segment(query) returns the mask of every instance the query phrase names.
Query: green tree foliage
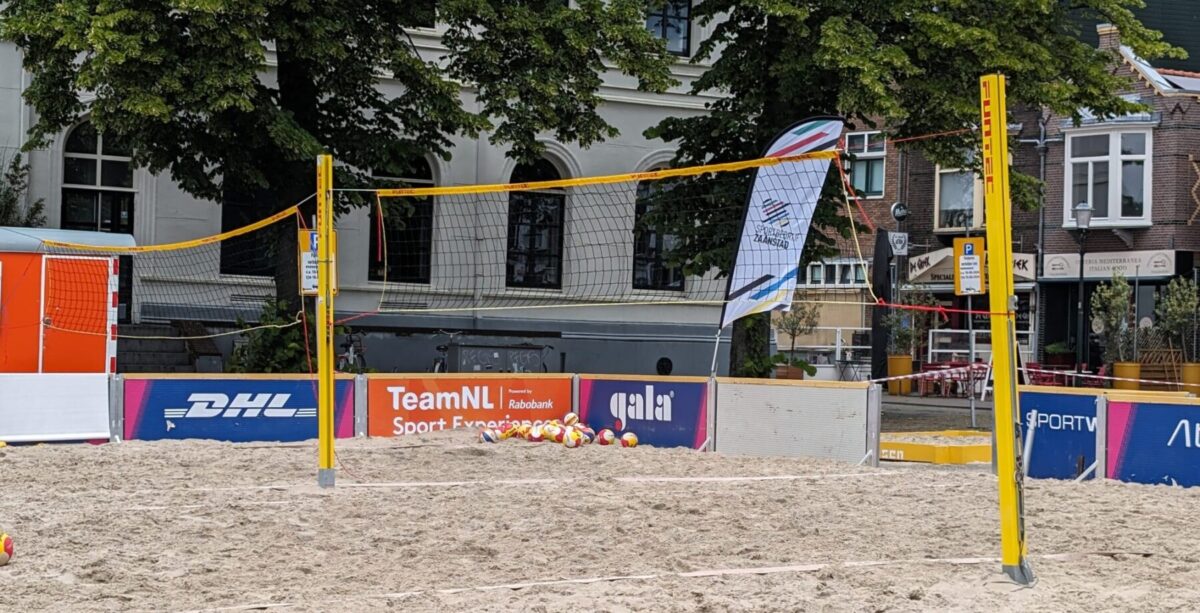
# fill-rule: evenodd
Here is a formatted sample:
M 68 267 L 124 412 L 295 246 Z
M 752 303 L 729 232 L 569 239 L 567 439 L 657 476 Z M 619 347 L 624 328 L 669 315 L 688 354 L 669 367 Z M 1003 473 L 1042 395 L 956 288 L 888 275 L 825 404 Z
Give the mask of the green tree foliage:
M 536 135 L 546 133 L 587 146 L 617 133 L 598 112 L 603 59 L 650 91 L 662 91 L 671 83 L 663 44 L 645 31 L 643 0 L 578 0 L 571 9 L 560 0 L 407 0 L 314 2 L 273 0 L 152 0 L 139 2 L 88 0 L 11 0 L 0 7 L 0 37 L 18 43 L 33 80 L 24 95 L 39 116 L 26 147 L 37 147 L 87 112 L 97 129 L 132 144 L 134 164 L 168 174 L 188 192 L 202 198 L 219 199 L 224 181 L 270 190 L 276 202 L 262 216 L 299 202 L 315 189 L 314 156 L 330 152 L 339 163 L 337 183 L 353 186 L 367 170 L 426 153 L 449 157 L 455 135 L 476 136 L 486 130 L 493 143 L 511 146 L 514 157 L 529 158 L 543 150 Z M 297 294 L 295 232 L 280 231 L 276 262 L 276 296 L 294 302 Z M 436 62 L 420 58 L 405 28 L 432 22 L 435 9 L 438 22 L 445 25 L 445 56 Z M 472 86 L 475 100 L 463 99 L 460 84 Z M 391 89 L 379 87 L 385 74 Z M 85 104 L 81 91 L 95 96 Z
M 1109 364 L 1137 359 L 1133 352 L 1135 330 L 1130 320 L 1132 309 L 1132 289 L 1123 275 L 1115 272 L 1110 282 L 1099 284 L 1092 294 L 1090 304 L 1093 321 L 1098 321 L 1103 327 L 1102 335 L 1104 339 L 1104 361 Z
M 0 226 L 19 227 L 39 227 L 45 225 L 44 208 L 44 200 L 38 199 L 29 203 L 25 202 L 28 185 L 29 164 L 23 162 L 21 154 L 15 154 L 6 166 L 0 182 Z
M 978 77 L 996 71 L 1008 76 L 1009 107 L 1047 107 L 1059 113 L 1077 116 L 1079 108 L 1089 108 L 1099 116 L 1111 116 L 1140 108 L 1117 96 L 1128 86 L 1111 72 L 1112 55 L 1079 41 L 1081 19 L 1109 22 L 1120 28 L 1123 42 L 1144 58 L 1179 57 L 1184 53 L 1161 40 L 1161 35 L 1142 26 L 1129 9 L 1142 6 L 1141 0 L 1077 0 L 1073 2 L 1014 0 L 903 0 L 868 2 L 837 0 L 701 0 L 693 10 L 699 22 L 713 24 L 713 32 L 702 44 L 695 60 L 713 64 L 694 84 L 693 91 L 726 93 L 704 116 L 666 119 L 648 134 L 679 143 L 678 164 L 728 161 L 757 157 L 780 129 L 808 116 L 835 114 L 845 116 L 857 127 L 883 126 L 893 138 L 968 129 L 979 122 Z M 665 227 L 682 235 L 681 259 L 709 264 L 728 274 L 744 197 L 712 197 L 710 210 L 681 219 L 663 215 Z M 831 254 L 829 237 L 847 231 L 836 202 L 838 191 L 827 189 L 817 209 L 804 254 L 804 262 Z M 916 143 L 927 156 L 943 164 L 962 166 L 968 152 L 978 148 L 974 133 Z M 747 318 L 734 326 L 733 366 L 767 351 L 766 343 L 747 346 L 746 327 L 768 328 L 767 317 Z M 1014 195 L 1022 202 L 1036 202 L 1036 179 L 1013 174 Z
M 234 348 L 227 369 L 234 373 L 311 373 L 315 368 L 316 357 L 313 352 L 316 345 L 315 327 L 305 325 L 298 310 L 288 307 L 287 303 L 269 300 L 265 305 L 255 326 L 239 320 L 239 327 L 247 329 L 244 338 L 245 342 Z
M 1200 306 L 1200 297 L 1196 284 L 1193 280 L 1181 277 L 1174 277 L 1160 295 L 1156 306 L 1157 324 L 1183 352 L 1185 362 L 1194 362 L 1196 358 L 1193 349 L 1193 336 L 1197 318 L 1197 311 Z

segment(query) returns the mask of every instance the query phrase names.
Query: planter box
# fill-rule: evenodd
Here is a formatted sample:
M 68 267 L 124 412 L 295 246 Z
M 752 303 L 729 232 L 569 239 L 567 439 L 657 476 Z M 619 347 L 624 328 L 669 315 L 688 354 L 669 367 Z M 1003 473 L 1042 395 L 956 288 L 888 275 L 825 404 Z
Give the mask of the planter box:
M 907 375 L 913 374 L 913 361 L 910 355 L 899 355 L 897 356 L 888 356 L 888 377 Z M 905 380 L 888 381 L 888 393 L 892 395 L 910 395 L 912 392 L 913 379 L 903 379 Z
M 782 379 L 801 380 L 805 378 L 805 374 L 804 370 L 798 367 L 794 367 L 785 365 L 780 365 L 775 367 L 775 379 Z

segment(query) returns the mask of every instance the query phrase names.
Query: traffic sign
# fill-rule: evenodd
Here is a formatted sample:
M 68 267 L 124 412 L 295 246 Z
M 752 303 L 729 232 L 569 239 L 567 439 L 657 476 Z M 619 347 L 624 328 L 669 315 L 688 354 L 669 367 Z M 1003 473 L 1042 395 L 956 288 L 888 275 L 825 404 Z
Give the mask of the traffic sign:
M 954 272 L 955 294 L 960 296 L 969 295 L 981 295 L 986 293 L 986 284 L 983 273 L 984 251 L 984 240 L 981 236 L 971 238 L 954 238 Z
M 305 296 L 318 296 L 318 232 L 314 230 L 299 230 L 298 245 L 298 271 L 301 294 Z M 332 267 L 333 274 L 332 281 L 334 295 L 338 293 L 336 266 Z M 333 246 L 334 252 L 333 261 L 336 265 L 336 251 L 337 244 L 336 232 L 333 232 Z

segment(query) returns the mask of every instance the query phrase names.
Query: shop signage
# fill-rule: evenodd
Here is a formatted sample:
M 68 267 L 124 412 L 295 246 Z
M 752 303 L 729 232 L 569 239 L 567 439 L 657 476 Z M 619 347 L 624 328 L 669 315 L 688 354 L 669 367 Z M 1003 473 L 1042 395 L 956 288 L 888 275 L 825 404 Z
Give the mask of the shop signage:
M 921 284 L 944 283 L 953 283 L 954 273 L 952 262 L 953 256 L 953 248 L 945 248 L 909 257 L 908 264 L 908 282 Z M 1036 280 L 1036 260 L 1034 254 L 1018 253 L 1013 253 L 1013 273 L 1015 282 L 1031 282 Z
M 979 295 L 985 293 L 986 289 L 982 268 L 984 257 L 983 237 L 975 238 L 954 238 L 954 282 L 956 295 Z
M 1174 250 L 1153 250 L 1149 251 L 1099 252 L 1085 254 L 1084 279 L 1101 280 L 1111 279 L 1114 273 L 1119 273 L 1128 278 L 1165 277 L 1174 276 L 1176 269 Z M 1044 279 L 1076 280 L 1079 276 L 1079 254 L 1047 254 L 1045 261 Z

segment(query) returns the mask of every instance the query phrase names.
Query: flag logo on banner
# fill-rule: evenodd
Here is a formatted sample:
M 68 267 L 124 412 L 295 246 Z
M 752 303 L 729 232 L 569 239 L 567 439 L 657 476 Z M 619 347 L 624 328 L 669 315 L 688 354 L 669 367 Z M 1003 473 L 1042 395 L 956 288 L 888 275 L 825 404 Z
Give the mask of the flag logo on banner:
M 786 202 L 771 200 L 764 201 L 763 212 L 766 222 L 774 225 L 780 228 L 786 228 L 790 223 L 790 219 Z
M 829 154 L 758 168 L 748 198 L 739 246 L 726 295 L 721 321 L 721 328 L 744 316 L 776 309 L 788 310 L 795 290 L 801 255 L 821 191 L 842 132 L 844 120 L 834 117 L 805 120 L 784 131 L 767 149 L 766 157 L 787 157 L 822 152 Z

